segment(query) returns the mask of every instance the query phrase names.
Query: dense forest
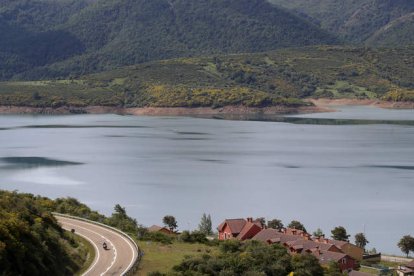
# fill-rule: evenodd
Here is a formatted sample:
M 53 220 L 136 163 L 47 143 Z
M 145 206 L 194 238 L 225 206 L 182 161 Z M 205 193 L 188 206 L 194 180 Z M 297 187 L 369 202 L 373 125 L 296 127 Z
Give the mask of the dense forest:
M 273 6 L 265 0 L 142 0 L 102 0 L 98 1 L 78 0 L 53 1 L 48 0 L 0 0 L 0 79 L 20 78 L 33 79 L 61 76 L 78 75 L 115 68 L 122 65 L 130 65 L 147 61 L 179 57 L 197 56 L 219 53 L 255 52 L 286 47 L 336 43 L 337 39 L 313 24 L 283 9 Z
M 414 101 L 414 48 L 386 49 L 374 49 L 331 46 L 314 47 L 278 50 L 263 53 L 214 56 L 197 58 L 184 58 L 145 63 L 110 71 L 68 79 L 36 81 L 8 82 L 0 83 L 0 102 L 5 105 L 41 107 L 60 107 L 64 106 L 83 107 L 93 105 L 123 107 L 220 107 L 228 105 L 260 107 L 277 105 L 298 106 L 306 104 L 302 99 L 311 98 L 330 98 L 379 99 L 397 101 Z
M 372 46 L 394 46 L 412 45 L 414 42 L 414 2 L 410 0 L 349 0 L 345 1 L 341 0 L 269 0 L 270 2 L 287 8 L 293 11 L 298 15 L 307 18 L 324 29 L 340 36 L 345 41 L 353 43 L 360 43 Z
M 74 275 L 82 266 L 85 261 L 87 252 L 86 248 L 79 244 L 70 233 L 66 233 L 57 223 L 54 217 L 46 210 L 47 200 L 27 194 L 19 194 L 15 192 L 0 191 L 0 275 Z

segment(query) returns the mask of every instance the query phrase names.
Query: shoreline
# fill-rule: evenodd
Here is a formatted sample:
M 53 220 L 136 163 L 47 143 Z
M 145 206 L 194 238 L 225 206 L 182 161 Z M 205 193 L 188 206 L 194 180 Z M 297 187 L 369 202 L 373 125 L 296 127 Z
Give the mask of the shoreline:
M 372 99 L 333 99 L 322 98 L 318 99 L 309 99 L 308 101 L 321 108 L 333 109 L 337 106 L 345 106 L 349 105 L 360 106 L 370 106 L 379 108 L 392 109 L 414 109 L 414 102 L 395 102 L 387 101 Z
M 336 106 L 356 105 L 371 106 L 379 108 L 398 109 L 414 109 L 414 102 L 391 102 L 378 100 L 338 99 L 308 99 L 306 100 L 314 105 L 310 106 L 290 107 L 286 106 L 258 107 L 234 106 L 227 106 L 219 108 L 203 107 L 139 107 L 133 108 L 94 106 L 81 107 L 65 106 L 57 108 L 48 107 L 42 108 L 38 107 L 16 106 L 0 106 L 0 114 L 23 114 L 56 115 L 83 114 L 112 114 L 142 116 L 178 116 L 211 115 L 249 115 L 260 114 L 264 115 L 303 114 L 325 112 L 334 112 Z
M 67 106 L 56 108 L 47 107 L 45 108 L 30 107 L 10 106 L 0 106 L 0 114 L 30 114 L 57 115 L 80 114 L 116 114 L 123 115 L 146 116 L 173 116 L 206 115 L 217 115 L 221 114 L 226 115 L 241 115 L 262 114 L 266 115 L 277 114 L 299 114 L 321 112 L 329 112 L 334 110 L 328 108 L 316 106 L 307 106 L 295 107 L 279 106 L 265 107 L 261 108 L 240 106 L 226 106 L 221 108 L 201 107 L 153 107 L 131 108 L 97 106 L 79 107 L 73 107 Z

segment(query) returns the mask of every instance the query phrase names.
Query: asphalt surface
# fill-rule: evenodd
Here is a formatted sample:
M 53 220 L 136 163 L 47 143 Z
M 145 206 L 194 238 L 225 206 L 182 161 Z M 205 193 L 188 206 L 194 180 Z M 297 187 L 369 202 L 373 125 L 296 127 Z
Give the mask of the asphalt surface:
M 127 238 L 115 231 L 98 225 L 78 220 L 55 215 L 55 216 L 64 229 L 70 231 L 74 229 L 76 234 L 83 237 L 90 242 L 91 242 L 95 249 L 95 259 L 90 267 L 82 275 L 94 276 L 99 275 L 123 275 L 134 263 L 138 255 L 135 245 Z M 108 247 L 106 251 L 103 247 L 103 242 L 106 242 Z

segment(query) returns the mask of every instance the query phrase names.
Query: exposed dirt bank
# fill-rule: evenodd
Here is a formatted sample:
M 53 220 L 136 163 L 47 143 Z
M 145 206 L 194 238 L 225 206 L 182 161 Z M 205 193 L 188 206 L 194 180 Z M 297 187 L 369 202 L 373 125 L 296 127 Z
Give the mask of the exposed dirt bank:
M 165 108 L 155 107 L 133 108 L 103 107 L 105 106 L 74 107 L 44 108 L 10 106 L 0 106 L 0 113 L 7 114 L 49 114 L 53 115 L 66 114 L 109 114 L 136 115 L 170 116 L 201 115 L 232 114 L 238 115 L 253 114 L 291 114 L 302 113 L 325 112 L 330 111 L 328 108 L 313 106 L 293 107 L 279 106 L 260 108 L 256 108 L 240 106 L 228 106 L 221 108 L 197 107 L 199 108 Z
M 11 106 L 0 106 L 0 114 L 48 114 L 52 115 L 67 114 L 110 114 L 133 115 L 171 116 L 200 115 L 215 115 L 219 114 L 236 115 L 263 114 L 267 115 L 278 114 L 296 114 L 335 111 L 335 106 L 348 105 L 362 105 L 373 106 L 382 108 L 405 109 L 414 109 L 414 102 L 392 102 L 376 100 L 339 99 L 338 99 L 309 99 L 308 101 L 313 103 L 315 106 L 306 106 L 296 107 L 278 106 L 259 108 L 240 106 L 228 106 L 220 108 L 201 107 L 193 108 L 182 107 L 172 108 L 154 107 L 132 108 L 111 107 L 99 106 L 77 107 L 65 107 L 53 108 L 49 107 L 43 108 Z

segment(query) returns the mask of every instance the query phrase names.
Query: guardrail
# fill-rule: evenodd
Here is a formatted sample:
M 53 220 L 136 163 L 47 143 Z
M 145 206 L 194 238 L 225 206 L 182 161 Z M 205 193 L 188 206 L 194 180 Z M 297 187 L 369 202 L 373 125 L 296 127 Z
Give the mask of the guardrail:
M 123 275 L 127 276 L 132 275 L 135 273 L 138 268 L 138 266 L 142 256 L 141 251 L 137 244 L 136 243 L 129 235 L 122 231 L 118 229 L 102 223 L 83 218 L 70 215 L 53 212 L 52 213 L 53 215 L 58 216 L 65 217 L 69 218 L 83 221 L 97 225 L 110 229 L 122 235 L 132 242 L 137 251 L 137 256 L 133 264 L 127 270 Z

